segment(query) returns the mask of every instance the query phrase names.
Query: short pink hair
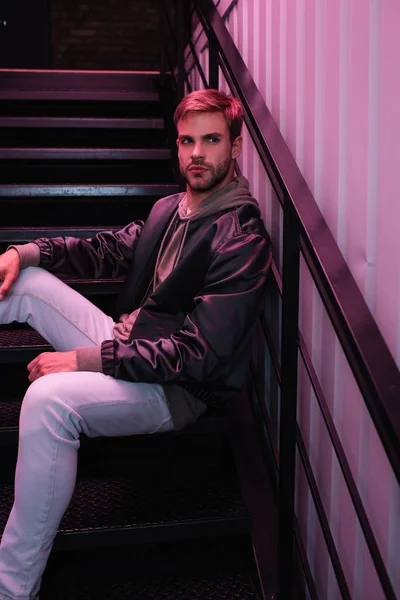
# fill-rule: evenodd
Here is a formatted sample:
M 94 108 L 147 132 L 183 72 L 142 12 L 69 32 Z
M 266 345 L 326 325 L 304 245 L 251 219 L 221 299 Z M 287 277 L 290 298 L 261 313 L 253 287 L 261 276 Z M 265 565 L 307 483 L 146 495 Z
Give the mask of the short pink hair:
M 240 136 L 243 122 L 243 108 L 241 102 L 236 98 L 215 89 L 206 89 L 192 92 L 185 96 L 176 109 L 174 116 L 174 122 L 176 126 L 180 120 L 184 119 L 188 114 L 196 112 L 221 112 L 226 119 L 230 135 L 231 143 L 239 136 Z

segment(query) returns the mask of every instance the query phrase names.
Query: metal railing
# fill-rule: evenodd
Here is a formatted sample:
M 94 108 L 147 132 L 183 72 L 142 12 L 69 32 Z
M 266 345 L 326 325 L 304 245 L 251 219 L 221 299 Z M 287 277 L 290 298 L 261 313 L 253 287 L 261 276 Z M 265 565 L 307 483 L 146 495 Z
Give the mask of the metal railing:
M 276 264 L 272 269 L 272 276 L 282 298 L 282 328 L 280 357 L 273 343 L 266 319 L 261 316 L 261 327 L 281 391 L 279 446 L 270 441 L 278 482 L 278 593 L 281 600 L 292 598 L 292 583 L 295 578 L 294 555 L 295 542 L 310 596 L 316 598 L 316 588 L 300 536 L 294 510 L 296 448 L 303 465 L 342 598 L 351 598 L 335 544 L 296 419 L 298 357 L 300 353 L 320 409 L 385 596 L 394 600 L 396 596 L 321 387 L 299 330 L 299 294 L 300 256 L 305 261 L 342 347 L 396 477 L 400 481 L 400 373 L 335 241 L 301 173 L 212 0 L 177 1 L 170 12 L 164 7 L 163 40 L 170 35 L 174 41 L 162 61 L 163 78 L 167 69 L 172 74 L 177 102 L 183 97 L 185 83 L 191 91 L 190 81 L 185 68 L 184 48 L 189 49 L 204 86 L 218 88 L 219 68 L 233 93 L 241 99 L 245 112 L 245 121 L 255 147 L 283 210 L 284 216 L 283 243 L 283 270 L 281 279 Z M 206 35 L 209 51 L 208 80 L 202 68 L 191 38 L 193 23 L 200 22 Z M 260 385 L 259 390 L 260 412 L 269 431 L 271 427 Z

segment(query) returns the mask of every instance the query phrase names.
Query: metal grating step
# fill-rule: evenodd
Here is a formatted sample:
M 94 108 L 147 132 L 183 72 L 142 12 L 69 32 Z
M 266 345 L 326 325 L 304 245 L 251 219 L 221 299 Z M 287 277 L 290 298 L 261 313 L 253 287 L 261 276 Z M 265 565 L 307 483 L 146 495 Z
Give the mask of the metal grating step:
M 42 237 L 63 237 L 70 236 L 85 239 L 95 237 L 98 233 L 106 231 L 115 231 L 122 228 L 123 224 L 119 226 L 106 226 L 100 227 L 90 226 L 92 227 L 76 226 L 60 227 L 56 226 L 26 227 L 0 227 L 0 244 L 23 244 Z
M 72 199 L 79 199 L 83 201 L 89 197 L 109 201 L 111 198 L 120 197 L 125 201 L 133 197 L 135 198 L 139 196 L 150 197 L 157 196 L 161 197 L 173 194 L 179 192 L 179 186 L 175 184 L 141 184 L 121 185 L 105 184 L 101 185 L 97 184 L 91 185 L 79 184 L 61 185 L 26 184 L 24 185 L 12 184 L 0 185 L 0 198 L 9 198 L 14 200 L 20 198 L 25 200 L 29 199 L 36 200 L 40 198 L 42 201 L 47 198 L 51 200 L 55 198 Z
M 0 439 L 4 432 L 9 432 L 18 429 L 19 418 L 20 410 L 20 402 L 13 400 L 9 400 L 2 398 L 0 401 Z M 29 382 L 27 379 L 27 385 Z
M 32 329 L 7 329 L 3 330 L 0 330 L 0 351 L 9 348 L 16 348 L 39 347 L 46 346 L 46 349 L 50 347 L 48 343 L 37 332 Z
M 56 101 L 47 99 L 40 95 L 29 99 L 29 91 L 16 92 L 16 98 L 12 98 L 12 93 L 9 99 L 3 99 L 0 91 L 0 115 L 6 118 L 11 117 L 19 118 L 30 117 L 40 118 L 44 117 L 53 118 L 111 118 L 115 119 L 124 118 L 147 118 L 156 119 L 161 118 L 162 108 L 159 99 L 155 101 L 137 100 L 132 101 L 118 94 L 110 98 L 96 100 L 79 97 L 74 99 L 58 96 Z
M 171 151 L 166 148 L 83 148 L 0 148 L 0 160 L 68 160 L 97 160 L 128 161 L 135 160 L 170 160 L 171 156 Z
M 152 73 L 126 73 L 106 72 L 98 73 L 92 72 L 66 71 L 62 72 L 50 71 L 33 72 L 25 71 L 2 71 L 2 88 L 0 92 L 0 100 L 48 100 L 75 101 L 75 100 L 96 102 L 117 100 L 135 102 L 159 102 L 159 95 L 156 90 L 157 80 L 157 75 Z
M 195 537 L 202 538 L 209 536 L 239 535 L 248 532 L 250 525 L 248 512 L 243 502 L 236 474 L 232 469 L 217 464 L 214 455 L 167 456 L 163 455 L 154 460 L 139 459 L 111 460 L 107 465 L 107 459 L 87 461 L 78 471 L 78 479 L 72 500 L 61 523 L 55 546 L 58 550 L 91 548 L 122 543 L 155 543 Z M 13 500 L 13 485 L 9 483 L 0 483 L 0 531 L 3 531 Z
M 21 402 L 24 391 L 17 397 L 12 399 L 9 397 L 4 397 L 4 393 L 0 400 L 0 443 L 4 431 L 12 430 L 17 432 Z M 222 432 L 226 431 L 226 423 L 222 409 L 209 409 L 206 414 L 199 419 L 194 426 L 192 425 L 185 429 L 185 432 L 190 431 L 199 434 L 214 432 Z M 19 374 L 19 385 L 27 389 L 29 382 L 26 371 L 26 386 L 21 380 L 21 374 Z
M 19 428 L 19 416 L 22 399 L 29 385 L 28 374 L 25 365 L 21 365 L 17 375 L 18 379 L 15 383 L 15 373 L 7 382 L 3 381 L 3 389 L 0 401 L 0 446 L 16 446 L 18 442 Z M 153 434 L 152 436 L 141 436 L 140 442 L 149 437 L 153 446 L 155 438 L 166 438 L 187 436 L 222 435 L 228 433 L 228 424 L 223 409 L 209 409 L 197 422 L 181 431 L 177 432 Z M 87 453 L 93 452 L 98 453 L 109 453 L 111 446 L 114 451 L 120 447 L 124 451 L 130 449 L 132 441 L 137 444 L 140 438 L 98 438 L 92 441 L 83 436 L 80 447 Z M 4 365 L 9 373 L 11 365 Z M 0 376 L 3 377 L 3 372 Z
M 51 346 L 35 331 L 30 329 L 19 329 L 13 330 L 5 329 L 0 331 L 0 364 L 4 364 L 9 362 L 16 363 L 26 363 L 31 361 L 38 353 L 51 350 Z
M 142 153 L 140 160 L 132 160 L 133 156 L 127 156 L 131 151 L 117 150 L 93 151 L 98 153 L 95 157 L 90 148 L 84 159 L 83 155 L 85 152 L 78 149 L 82 156 L 72 159 L 55 157 L 55 160 L 50 160 L 50 156 L 43 158 L 31 158 L 21 161 L 21 157 L 3 161 L 1 167 L 1 182 L 5 184 L 63 184 L 68 183 L 78 185 L 97 184 L 128 185 L 137 184 L 141 185 L 143 181 L 151 181 L 155 184 L 161 185 L 173 183 L 172 163 L 163 156 L 158 159 L 148 151 L 147 160 Z M 164 150 L 156 150 L 155 152 L 164 152 Z M 92 153 L 91 158 L 87 155 Z M 107 152 L 111 156 L 106 156 Z M 116 157 L 119 152 L 120 157 Z
M 119 293 L 123 284 L 124 278 L 106 279 L 79 279 L 60 275 L 59 278 L 71 287 L 86 297 L 115 295 Z M 0 330 L 0 351 L 8 346 L 14 347 L 17 345 L 25 346 L 26 344 L 31 345 L 43 345 L 43 339 L 32 334 L 32 337 L 28 334 L 21 336 L 21 342 L 18 341 L 20 329 L 8 330 L 7 334 Z M 0 245 L 1 248 L 1 240 Z
M 134 128 L 110 127 L 101 127 L 97 128 L 93 125 L 89 128 L 78 127 L 42 128 L 38 118 L 36 128 L 17 127 L 9 128 L 0 127 L 0 148 L 7 148 L 60 148 L 64 149 L 71 148 L 92 148 L 129 149 L 133 148 L 148 149 L 164 148 L 166 144 L 165 132 L 161 129 L 138 127 Z
M 86 71 L 64 70 L 60 71 L 48 70 L 1 70 L 2 88 L 0 98 L 4 92 L 12 93 L 23 92 L 35 94 L 60 92 L 66 97 L 71 93 L 91 93 L 93 101 L 98 100 L 100 92 L 120 93 L 129 95 L 156 91 L 159 78 L 159 73 L 155 71 L 132 71 L 128 72 L 116 71 Z
M 163 129 L 164 125 L 163 119 L 159 118 L 91 118 L 85 117 L 81 118 L 77 117 L 0 117 L 0 128 L 21 128 L 60 129 L 64 128 L 71 129 Z
M 86 584 L 73 585 L 66 581 L 47 584 L 45 580 L 40 596 L 41 600 L 86 600 L 260 600 L 260 596 L 250 576 L 244 573 L 217 573 L 199 577 L 177 576 L 168 578 L 164 577 L 157 577 L 141 580 L 135 579 L 130 581 Z

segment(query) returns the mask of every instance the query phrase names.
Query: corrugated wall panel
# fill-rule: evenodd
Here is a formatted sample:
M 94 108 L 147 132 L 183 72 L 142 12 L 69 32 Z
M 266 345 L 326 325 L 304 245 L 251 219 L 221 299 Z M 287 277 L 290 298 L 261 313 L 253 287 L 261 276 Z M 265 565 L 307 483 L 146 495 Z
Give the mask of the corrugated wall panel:
M 376 289 L 376 316 L 380 327 L 400 366 L 400 258 L 400 237 L 398 233 L 398 224 L 400 217 L 400 208 L 398 186 L 400 159 L 400 120 L 399 116 L 400 96 L 400 70 L 398 64 L 400 53 L 400 4 L 394 0 L 385 0 L 380 17 L 380 51 L 379 100 L 380 111 L 378 164 L 379 170 L 377 224 Z

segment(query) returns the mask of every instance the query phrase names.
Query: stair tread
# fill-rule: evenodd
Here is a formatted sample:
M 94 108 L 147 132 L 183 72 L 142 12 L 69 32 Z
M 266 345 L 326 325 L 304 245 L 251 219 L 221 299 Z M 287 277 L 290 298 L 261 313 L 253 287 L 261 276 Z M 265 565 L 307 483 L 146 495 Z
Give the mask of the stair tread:
M 20 408 L 24 392 L 20 392 L 21 396 L 14 398 L 4 397 L 4 391 L 0 400 L 0 443 L 13 443 L 17 441 L 18 433 Z M 185 434 L 189 431 L 198 435 L 205 433 L 223 433 L 227 431 L 227 423 L 222 409 L 209 409 L 197 422 L 186 429 Z M 26 371 L 26 388 L 29 384 Z M 7 435 L 7 439 L 3 439 L 5 433 L 13 435 Z M 23 383 L 20 377 L 19 381 L 20 387 Z M 176 435 L 175 431 L 172 435 Z M 156 434 L 159 435 L 166 435 L 164 434 Z
M 178 185 L 174 184 L 139 184 L 135 183 L 131 184 L 89 184 L 8 184 L 0 185 L 0 197 L 30 197 L 34 198 L 41 197 L 65 197 L 84 196 L 99 197 L 104 196 L 108 197 L 117 196 L 137 196 L 170 195 L 179 191 Z
M 33 71 L 21 70 L 17 71 L 1 70 L 2 86 L 0 93 L 0 99 L 29 100 L 45 99 L 50 100 L 75 100 L 96 101 L 113 100 L 146 101 L 159 102 L 159 94 L 157 90 L 157 84 L 159 80 L 159 72 L 128 72 L 106 71 Z
M 162 118 L 123 118 L 67 117 L 24 117 L 0 117 L 0 127 L 7 128 L 17 128 L 70 128 L 107 129 L 111 128 L 120 129 L 161 129 L 165 126 Z
M 112 535 L 123 530 L 135 541 L 135 536 L 141 540 L 152 530 L 162 528 L 169 539 L 173 538 L 180 526 L 189 525 L 201 535 L 206 535 L 207 523 L 215 527 L 219 523 L 221 534 L 227 523 L 231 523 L 236 533 L 245 532 L 249 524 L 249 515 L 242 499 L 236 473 L 216 462 L 213 454 L 200 456 L 164 455 L 149 463 L 141 459 L 136 461 L 133 457 L 128 465 L 126 460 L 110 460 L 108 465 L 106 457 L 78 468 L 78 476 L 72 500 L 60 524 L 57 545 L 58 549 L 71 547 L 76 543 L 93 543 L 101 533 Z M 13 484 L 2 482 L 0 486 L 0 531 L 3 531 L 13 500 Z
M 172 157 L 170 149 L 164 148 L 145 149 L 137 148 L 132 148 L 128 149 L 124 148 L 0 148 L 0 159 L 11 160 L 33 159 L 40 160 L 46 160 L 50 159 L 65 160 L 77 159 L 82 160 L 92 159 L 123 160 L 147 160 L 151 159 L 158 160 L 168 160 Z
M 57 275 L 58 278 L 66 283 L 73 288 L 81 292 L 83 295 L 96 293 L 101 294 L 118 293 L 124 281 L 124 277 L 114 278 L 103 278 L 99 279 L 81 278 L 72 277 L 72 276 Z M 18 345 L 17 338 L 23 330 L 19 329 L 12 330 L 8 329 L 8 336 L 4 331 L 0 330 L 0 348 L 7 347 L 8 339 L 11 345 Z M 30 345 L 42 345 L 42 337 L 33 330 L 25 330 L 25 334 L 22 339 Z
M 39 333 L 32 329 L 6 329 L 4 330 L 0 330 L 0 351 L 8 348 L 31 347 L 39 347 L 43 346 L 50 347 L 50 346 Z
M 46 577 L 41 592 L 41 600 L 80 600 L 195 600 L 260 600 L 260 596 L 257 591 L 250 576 L 244 572 L 218 572 L 216 573 L 201 573 L 193 575 L 177 575 L 170 577 L 165 576 L 126 580 L 116 582 L 112 581 L 92 583 L 83 582 L 75 585 L 69 581 L 55 581 L 46 585 Z
M 78 237 L 82 239 L 93 237 L 98 233 L 106 231 L 115 231 L 123 227 L 123 225 L 117 226 L 105 226 L 101 227 L 97 226 L 77 226 L 73 227 L 69 226 L 61 227 L 62 226 L 28 227 L 0 227 L 0 242 L 6 243 L 27 242 L 42 237 L 61 237 L 69 236 Z

